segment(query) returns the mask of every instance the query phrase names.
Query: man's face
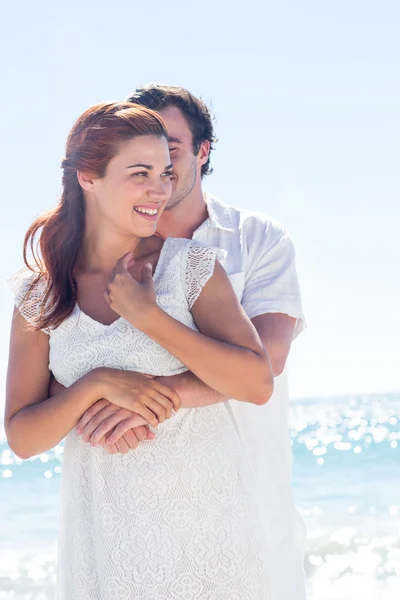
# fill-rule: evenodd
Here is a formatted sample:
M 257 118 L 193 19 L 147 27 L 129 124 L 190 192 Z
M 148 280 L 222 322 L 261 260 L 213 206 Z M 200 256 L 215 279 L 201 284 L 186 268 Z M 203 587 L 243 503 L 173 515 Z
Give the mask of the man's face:
M 172 194 L 166 206 L 166 210 L 170 210 L 176 206 L 190 194 L 195 186 L 200 177 L 201 167 L 199 155 L 195 156 L 193 150 L 193 142 L 192 133 L 186 120 L 181 111 L 176 106 L 171 106 L 158 112 L 165 122 L 168 133 L 168 139 L 171 161 L 173 165 L 172 190 Z

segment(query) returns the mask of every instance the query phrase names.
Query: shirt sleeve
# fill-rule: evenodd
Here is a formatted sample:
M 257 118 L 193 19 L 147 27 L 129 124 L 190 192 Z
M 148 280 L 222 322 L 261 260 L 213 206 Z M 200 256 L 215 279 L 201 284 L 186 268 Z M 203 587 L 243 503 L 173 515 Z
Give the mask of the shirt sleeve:
M 218 248 L 209 247 L 195 241 L 190 241 L 185 246 L 185 251 L 183 252 L 182 269 L 182 281 L 190 310 L 200 295 L 202 290 L 213 274 L 215 265 L 217 259 L 223 264 L 226 256 L 226 252 Z
M 246 273 L 245 286 L 242 301 L 243 307 L 250 319 L 265 313 L 281 313 L 286 314 L 297 319 L 294 335 L 295 338 L 306 326 L 302 308 L 301 297 L 295 262 L 295 247 L 287 231 L 274 221 L 268 222 L 263 222 L 259 219 L 249 218 L 245 225 L 246 237 L 248 248 L 248 267 Z

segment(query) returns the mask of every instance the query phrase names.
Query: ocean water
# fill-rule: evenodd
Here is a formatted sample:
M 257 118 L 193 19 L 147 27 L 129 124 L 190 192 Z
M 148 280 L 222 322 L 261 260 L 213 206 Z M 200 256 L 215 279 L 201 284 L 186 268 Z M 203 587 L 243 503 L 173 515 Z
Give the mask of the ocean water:
M 293 453 L 293 488 L 296 501 L 308 527 L 307 554 L 305 564 L 309 600 L 400 600 L 400 394 L 384 395 L 305 400 L 293 403 L 291 413 L 291 434 Z M 0 600 L 54 600 L 56 545 L 62 446 L 58 446 L 52 451 L 27 461 L 16 459 L 2 438 L 0 442 Z

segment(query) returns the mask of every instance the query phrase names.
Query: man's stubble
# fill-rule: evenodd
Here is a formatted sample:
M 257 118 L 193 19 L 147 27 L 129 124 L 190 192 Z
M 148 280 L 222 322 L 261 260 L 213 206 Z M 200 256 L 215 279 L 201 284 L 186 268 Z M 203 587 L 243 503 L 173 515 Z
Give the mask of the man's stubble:
M 175 208 L 185 200 L 190 194 L 194 188 L 196 184 L 197 178 L 197 163 L 194 159 L 189 168 L 186 172 L 182 180 L 178 180 L 178 184 L 176 188 L 172 193 L 171 197 L 166 206 L 165 210 L 167 211 L 171 210 Z

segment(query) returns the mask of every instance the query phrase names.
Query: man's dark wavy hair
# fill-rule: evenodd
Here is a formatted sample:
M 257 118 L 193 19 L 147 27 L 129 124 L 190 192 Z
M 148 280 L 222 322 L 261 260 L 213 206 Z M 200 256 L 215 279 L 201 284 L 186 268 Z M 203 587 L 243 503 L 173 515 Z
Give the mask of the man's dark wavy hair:
M 174 106 L 180 109 L 186 119 L 192 133 L 194 154 L 197 155 L 200 149 L 201 143 L 207 139 L 210 143 L 210 153 L 207 161 L 202 167 L 201 172 L 201 176 L 212 174 L 212 168 L 210 168 L 210 155 L 217 141 L 214 130 L 213 123 L 213 117 L 210 110 L 202 100 L 197 98 L 184 88 L 176 86 L 157 84 L 148 84 L 137 88 L 131 93 L 127 99 L 128 102 L 132 102 L 153 110 L 159 111 L 168 107 Z

